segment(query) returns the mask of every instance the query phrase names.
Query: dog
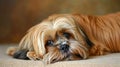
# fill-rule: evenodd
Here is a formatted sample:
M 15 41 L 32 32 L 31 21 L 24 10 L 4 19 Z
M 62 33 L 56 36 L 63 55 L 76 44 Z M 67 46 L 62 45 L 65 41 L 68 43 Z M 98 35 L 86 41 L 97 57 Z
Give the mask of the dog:
M 41 60 L 48 64 L 60 61 L 64 61 L 79 60 L 86 59 L 90 57 L 88 56 L 104 55 L 106 54 L 120 52 L 120 12 L 117 13 L 99 16 L 94 16 L 78 14 L 55 14 L 49 17 L 38 24 L 29 29 L 25 36 L 22 38 L 20 42 L 18 47 L 12 47 L 8 48 L 7 53 L 7 54 L 12 56 L 15 58 L 22 59 Z

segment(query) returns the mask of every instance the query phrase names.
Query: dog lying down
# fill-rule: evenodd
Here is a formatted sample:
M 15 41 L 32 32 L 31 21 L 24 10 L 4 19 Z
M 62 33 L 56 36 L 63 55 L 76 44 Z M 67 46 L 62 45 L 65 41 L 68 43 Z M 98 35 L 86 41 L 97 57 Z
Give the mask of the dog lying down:
M 120 52 L 120 13 L 118 12 L 119 13 L 105 15 L 101 16 L 93 16 L 78 14 L 57 14 L 50 16 L 49 17 L 38 24 L 29 29 L 27 33 L 22 39 L 20 42 L 18 47 L 12 47 L 8 48 L 7 53 L 7 54 L 12 56 L 15 58 L 22 59 L 41 60 L 48 64 L 53 63 L 58 61 L 62 61 L 77 60 L 86 59 L 90 57 L 88 56 L 103 55 L 115 52 Z

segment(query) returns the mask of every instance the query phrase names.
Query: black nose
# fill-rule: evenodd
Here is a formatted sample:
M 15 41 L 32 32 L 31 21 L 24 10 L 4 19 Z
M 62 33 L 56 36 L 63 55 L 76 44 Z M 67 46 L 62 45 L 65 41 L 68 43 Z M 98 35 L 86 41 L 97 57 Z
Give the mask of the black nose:
M 66 53 L 64 52 L 68 52 L 69 48 L 69 45 L 65 44 L 61 45 L 60 46 L 60 51 Z

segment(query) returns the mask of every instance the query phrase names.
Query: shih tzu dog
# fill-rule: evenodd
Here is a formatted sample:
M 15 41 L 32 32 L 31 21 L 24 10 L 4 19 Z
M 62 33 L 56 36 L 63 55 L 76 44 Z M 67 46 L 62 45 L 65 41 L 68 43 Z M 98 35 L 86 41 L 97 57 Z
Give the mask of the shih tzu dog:
M 15 47 L 10 48 L 7 50 L 7 54 L 13 56 L 14 58 L 23 59 L 42 60 L 46 63 L 50 64 L 58 61 L 75 60 L 79 60 L 88 58 L 90 56 L 98 55 L 102 55 L 115 52 L 120 52 L 120 13 L 115 13 L 117 14 L 112 14 L 101 16 L 92 16 L 77 14 L 58 14 L 50 16 L 46 19 L 44 20 L 40 23 L 34 26 L 30 29 L 28 31 L 26 35 L 24 36 L 19 44 L 19 47 Z

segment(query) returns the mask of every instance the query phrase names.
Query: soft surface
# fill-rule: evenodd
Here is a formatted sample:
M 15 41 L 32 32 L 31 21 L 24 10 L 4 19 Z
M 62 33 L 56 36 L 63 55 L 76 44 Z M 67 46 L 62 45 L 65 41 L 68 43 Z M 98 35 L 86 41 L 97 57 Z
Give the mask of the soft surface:
M 39 61 L 25 60 L 15 59 L 10 56 L 6 55 L 6 53 L 5 53 L 7 48 L 11 46 L 15 46 L 16 45 L 12 45 L 8 44 L 10 45 L 0 45 L 0 67 L 120 67 L 120 53 L 115 53 L 102 56 L 95 56 L 88 58 L 90 59 L 84 60 L 70 61 L 66 61 L 58 62 L 51 64 L 48 65 L 46 64 L 43 63 L 45 62 Z

